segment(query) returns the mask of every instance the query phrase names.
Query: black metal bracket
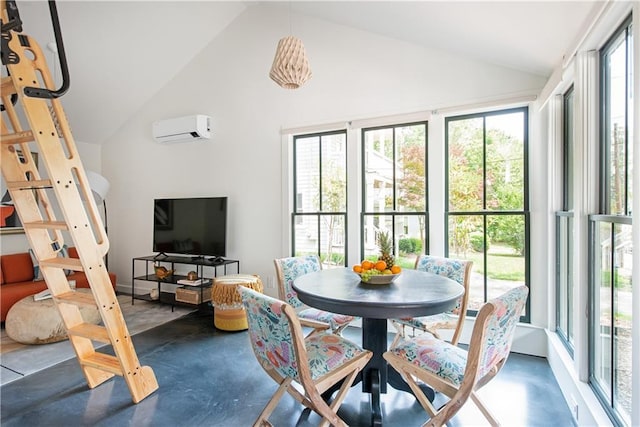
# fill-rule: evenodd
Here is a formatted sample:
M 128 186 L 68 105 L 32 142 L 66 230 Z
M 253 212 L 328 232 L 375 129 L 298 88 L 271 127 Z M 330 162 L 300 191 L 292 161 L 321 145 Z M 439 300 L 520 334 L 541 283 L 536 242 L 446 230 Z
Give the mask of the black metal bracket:
M 26 96 L 39 98 L 52 99 L 60 97 L 66 93 L 70 86 L 70 78 L 63 41 L 56 5 L 54 0 L 49 0 L 48 2 L 52 23 L 58 54 L 62 75 L 63 82 L 60 88 L 56 90 L 51 90 L 43 88 L 29 87 L 24 87 L 24 93 Z

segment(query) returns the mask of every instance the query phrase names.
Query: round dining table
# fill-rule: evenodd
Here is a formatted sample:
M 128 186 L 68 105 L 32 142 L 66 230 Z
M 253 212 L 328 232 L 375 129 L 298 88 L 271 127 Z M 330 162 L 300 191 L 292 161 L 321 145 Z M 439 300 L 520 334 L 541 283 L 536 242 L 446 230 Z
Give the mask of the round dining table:
M 390 284 L 369 284 L 362 282 L 360 276 L 346 268 L 325 269 L 298 277 L 293 281 L 293 288 L 302 302 L 314 308 L 336 313 L 362 317 L 362 346 L 372 352 L 373 356 L 363 370 L 361 375 L 363 392 L 371 394 L 372 425 L 377 426 L 382 425 L 382 415 L 380 405 L 380 393 L 386 393 L 388 384 L 399 390 L 411 392 L 410 388 L 393 368 L 388 367 L 383 355 L 388 345 L 387 319 L 425 316 L 445 312 L 455 307 L 457 300 L 464 294 L 464 289 L 458 282 L 436 274 L 410 269 L 406 269 Z

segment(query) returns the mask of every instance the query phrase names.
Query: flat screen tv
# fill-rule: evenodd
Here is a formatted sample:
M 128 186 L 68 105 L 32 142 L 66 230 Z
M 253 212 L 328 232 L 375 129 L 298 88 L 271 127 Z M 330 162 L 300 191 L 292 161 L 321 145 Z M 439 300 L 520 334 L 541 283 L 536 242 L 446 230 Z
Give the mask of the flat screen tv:
M 202 198 L 186 198 L 154 199 L 153 251 L 161 253 L 185 254 L 199 256 L 225 257 L 226 251 L 227 197 L 206 197 Z

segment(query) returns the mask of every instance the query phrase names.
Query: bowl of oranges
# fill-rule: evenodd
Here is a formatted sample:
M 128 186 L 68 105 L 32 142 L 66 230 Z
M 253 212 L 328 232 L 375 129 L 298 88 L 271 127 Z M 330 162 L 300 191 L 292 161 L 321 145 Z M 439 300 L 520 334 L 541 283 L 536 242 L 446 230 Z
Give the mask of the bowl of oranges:
M 353 271 L 360 276 L 362 282 L 369 284 L 391 284 L 401 273 L 401 267 L 397 265 L 388 266 L 384 260 L 373 261 L 365 260 L 353 266 Z

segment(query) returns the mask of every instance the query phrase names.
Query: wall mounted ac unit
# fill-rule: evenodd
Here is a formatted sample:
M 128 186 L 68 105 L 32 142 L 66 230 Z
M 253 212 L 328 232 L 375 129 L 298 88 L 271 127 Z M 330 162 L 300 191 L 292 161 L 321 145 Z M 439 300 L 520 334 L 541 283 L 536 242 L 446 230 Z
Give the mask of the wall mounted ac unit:
M 188 116 L 171 119 L 157 121 L 153 123 L 152 128 L 153 137 L 160 143 L 196 141 L 197 140 L 210 139 L 211 135 L 211 116 L 199 115 Z

